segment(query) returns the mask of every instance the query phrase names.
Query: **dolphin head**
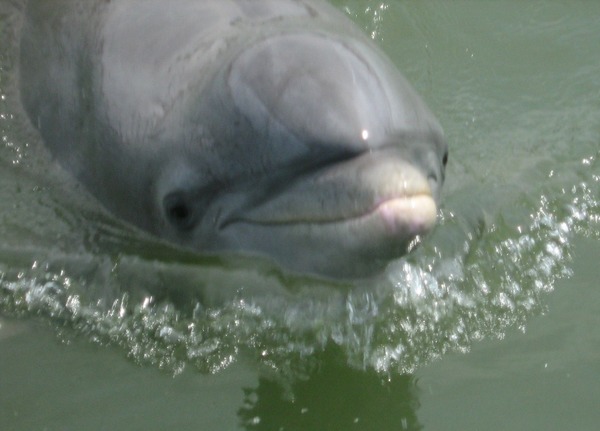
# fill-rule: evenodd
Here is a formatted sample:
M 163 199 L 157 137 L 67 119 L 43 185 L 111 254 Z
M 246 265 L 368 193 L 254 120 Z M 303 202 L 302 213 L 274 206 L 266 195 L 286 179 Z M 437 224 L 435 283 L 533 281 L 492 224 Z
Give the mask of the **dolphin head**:
M 161 161 L 163 167 L 155 188 L 161 234 L 193 248 L 209 252 L 237 252 L 267 256 L 290 270 L 330 277 L 347 278 L 367 276 L 382 269 L 389 260 L 405 254 L 434 227 L 447 158 L 447 146 L 440 125 L 400 73 L 378 49 L 366 41 L 315 31 L 269 35 L 253 42 L 235 53 L 195 100 L 186 130 L 195 130 L 191 137 L 185 137 L 186 150 L 165 154 Z

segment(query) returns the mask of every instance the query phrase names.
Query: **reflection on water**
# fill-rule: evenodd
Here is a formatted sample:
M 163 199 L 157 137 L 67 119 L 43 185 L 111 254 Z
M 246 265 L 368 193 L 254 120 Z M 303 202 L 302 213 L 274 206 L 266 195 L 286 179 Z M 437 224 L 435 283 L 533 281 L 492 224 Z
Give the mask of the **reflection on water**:
M 317 383 L 328 377 L 313 371 L 319 364 L 319 354 L 333 346 L 350 368 L 335 372 L 353 374 L 352 382 L 362 379 L 362 370 L 373 370 L 409 389 L 411 382 L 401 376 L 449 351 L 467 351 L 475 340 L 502 336 L 507 327 L 524 326 L 528 317 L 544 310 L 544 295 L 552 290 L 557 278 L 568 276 L 572 235 L 600 238 L 599 127 L 590 107 L 597 103 L 592 97 L 554 109 L 552 103 L 540 103 L 532 113 L 532 99 L 519 100 L 523 84 L 511 94 L 472 94 L 489 90 L 492 81 L 480 78 L 451 96 L 440 91 L 439 101 L 447 100 L 452 109 L 436 106 L 448 128 L 451 144 L 448 187 L 438 229 L 415 254 L 393 263 L 381 279 L 349 286 L 328 285 L 319 281 L 286 275 L 265 263 L 247 259 L 203 259 L 177 252 L 111 219 L 57 172 L 39 148 L 39 141 L 28 129 L 14 93 L 14 59 L 10 47 L 2 46 L 0 81 L 0 166 L 0 233 L 0 313 L 15 316 L 43 316 L 54 324 L 63 339 L 79 335 L 102 345 L 118 346 L 133 360 L 179 373 L 190 365 L 205 373 L 216 373 L 245 355 L 254 358 L 262 367 L 288 377 L 295 397 L 306 389 L 318 398 Z M 277 395 L 267 381 L 262 381 L 240 414 L 247 422 L 260 417 L 256 430 L 270 421 L 261 401 Z M 364 17 L 373 17 L 374 38 L 385 37 L 383 15 L 399 20 L 403 17 L 372 2 Z M 449 61 L 441 71 L 431 70 L 438 86 L 454 89 L 464 81 L 451 76 L 440 82 L 448 67 L 465 74 L 459 55 L 453 67 Z M 374 400 L 378 398 L 377 378 L 365 371 L 363 385 L 372 388 Z M 430 27 L 417 38 L 430 38 L 428 48 L 435 52 L 436 35 Z M 10 21 L 2 21 L 2 41 L 11 41 Z M 438 52 L 444 52 L 445 36 L 437 34 Z M 398 421 L 412 423 L 411 414 L 398 414 Z M 299 423 L 313 417 L 295 410 Z M 295 409 L 296 403 L 283 400 L 282 409 Z M 318 412 L 319 406 L 305 401 L 308 411 Z M 566 127 L 560 118 L 582 121 Z M 479 71 L 484 78 L 493 65 L 487 64 Z M 426 19 L 444 21 L 433 13 Z M 295 377 L 311 376 L 294 384 Z M 563 71 L 554 79 L 563 80 Z M 507 67 L 504 59 L 497 67 Z
M 254 368 L 243 363 L 235 364 L 217 375 L 203 375 L 190 369 L 174 378 L 151 367 L 138 367 L 124 360 L 116 349 L 90 348 L 88 341 L 79 339 L 67 344 L 59 343 L 51 336 L 52 331 L 41 319 L 29 319 L 0 321 L 0 335 L 4 334 L 4 328 L 13 333 L 1 342 L 0 357 L 2 386 L 11 390 L 0 391 L 0 428 L 8 430 L 58 429 L 65 430 L 96 429 L 122 429 L 125 422 L 136 429 L 217 430 L 361 430 L 394 431 L 423 429 L 417 417 L 421 394 L 413 376 L 394 376 L 388 380 L 375 373 L 351 369 L 345 365 L 343 352 L 333 348 L 319 355 L 318 365 L 292 382 L 256 376 Z
M 390 381 L 383 382 L 380 376 L 374 373 L 355 370 L 336 363 L 335 359 L 322 360 L 323 366 L 312 372 L 308 378 L 294 382 L 291 388 L 287 389 L 270 379 L 260 378 L 258 387 L 245 389 L 245 405 L 237 412 L 246 431 L 275 430 L 298 431 L 322 429 L 331 430 L 422 430 L 416 412 L 419 407 L 417 386 L 415 380 L 409 375 L 396 376 Z

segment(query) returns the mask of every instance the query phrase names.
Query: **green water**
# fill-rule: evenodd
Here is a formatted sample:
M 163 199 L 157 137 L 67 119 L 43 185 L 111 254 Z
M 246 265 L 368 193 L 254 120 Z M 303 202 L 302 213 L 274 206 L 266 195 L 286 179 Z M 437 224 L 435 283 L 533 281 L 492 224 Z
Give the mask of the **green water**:
M 383 47 L 424 97 L 443 125 L 451 146 L 440 226 L 424 246 L 409 258 L 393 263 L 383 278 L 360 286 L 336 286 L 287 276 L 258 261 L 206 261 L 174 251 L 118 223 L 102 211 L 48 161 L 18 107 L 14 86 L 13 20 L 6 0 L 0 0 L 0 301 L 0 430 L 196 429 L 201 430 L 594 430 L 600 428 L 600 265 L 600 2 L 443 1 L 433 2 L 342 0 L 334 1 Z

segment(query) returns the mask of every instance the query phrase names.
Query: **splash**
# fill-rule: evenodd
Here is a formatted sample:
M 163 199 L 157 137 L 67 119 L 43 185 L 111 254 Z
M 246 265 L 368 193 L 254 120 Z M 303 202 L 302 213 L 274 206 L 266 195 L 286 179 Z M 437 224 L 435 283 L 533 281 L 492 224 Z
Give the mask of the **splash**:
M 384 41 L 383 28 L 383 22 L 390 5 L 385 2 L 380 2 L 382 3 L 368 4 L 364 7 L 358 6 L 344 5 L 344 11 L 356 21 L 360 21 L 361 20 L 366 21 L 363 25 L 366 32 L 373 40 L 380 41 Z M 355 11 L 358 9 L 363 9 L 359 12 Z
M 37 261 L 30 269 L 17 271 L 3 267 L 0 273 L 0 310 L 6 314 L 21 316 L 43 316 L 54 323 L 62 339 L 81 335 L 96 343 L 120 346 L 127 355 L 140 364 L 156 366 L 177 373 L 190 365 L 205 373 L 217 373 L 243 355 L 251 355 L 263 366 L 284 374 L 304 373 L 316 355 L 331 345 L 339 346 L 348 364 L 359 369 L 373 369 L 383 374 L 407 373 L 449 351 L 467 351 L 474 341 L 487 337 L 502 337 L 507 327 L 523 327 L 529 317 L 544 310 L 543 296 L 552 290 L 556 280 L 570 275 L 569 267 L 572 239 L 575 234 L 598 237 L 600 230 L 599 180 L 593 179 L 591 183 L 581 183 L 553 198 L 543 195 L 531 209 L 528 226 L 504 226 L 502 214 L 489 226 L 478 231 L 465 229 L 463 220 L 449 210 L 444 211 L 442 224 L 437 231 L 462 235 L 463 239 L 451 254 L 443 253 L 433 237 L 431 245 L 410 258 L 393 263 L 384 279 L 347 290 L 294 279 L 280 279 L 267 273 L 246 284 L 265 282 L 283 284 L 283 290 L 267 289 L 267 294 L 251 295 L 238 288 L 232 298 L 217 306 L 204 306 L 200 300 L 185 302 L 188 306 L 147 294 L 135 294 L 132 286 L 146 282 L 128 277 L 130 285 L 124 285 L 117 275 L 128 272 L 165 280 L 165 274 L 181 272 L 177 265 L 152 262 L 129 256 L 99 264 L 103 257 L 89 256 L 88 262 L 96 262 L 94 271 L 86 270 L 86 278 L 75 277 L 66 270 L 53 271 L 50 264 Z M 192 267 L 189 274 L 206 275 L 205 268 Z M 226 276 L 217 283 L 225 283 Z

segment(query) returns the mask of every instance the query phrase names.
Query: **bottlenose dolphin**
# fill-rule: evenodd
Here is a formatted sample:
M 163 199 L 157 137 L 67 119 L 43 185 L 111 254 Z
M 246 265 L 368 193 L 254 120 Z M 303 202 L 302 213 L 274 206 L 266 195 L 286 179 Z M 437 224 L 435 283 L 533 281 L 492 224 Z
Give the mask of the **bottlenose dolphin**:
M 211 254 L 228 252 L 265 256 L 292 271 L 332 277 L 360 277 L 380 270 L 389 260 L 403 254 L 434 226 L 447 157 L 447 145 L 440 125 L 392 62 L 340 11 L 321 0 L 27 0 L 20 43 L 20 89 L 23 106 L 54 157 L 114 214 L 152 233 L 187 248 Z

